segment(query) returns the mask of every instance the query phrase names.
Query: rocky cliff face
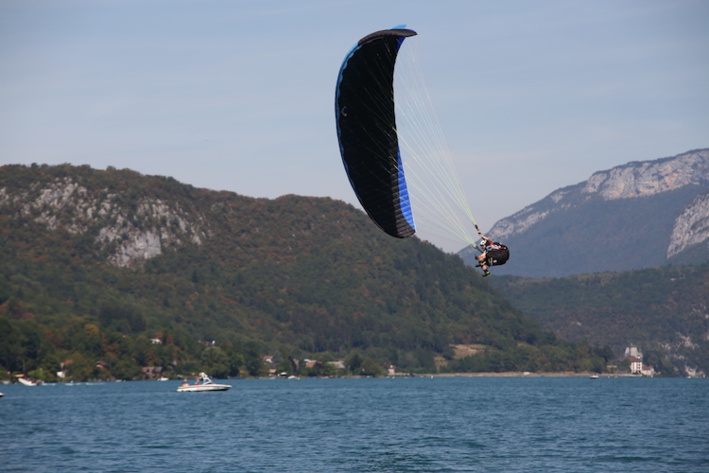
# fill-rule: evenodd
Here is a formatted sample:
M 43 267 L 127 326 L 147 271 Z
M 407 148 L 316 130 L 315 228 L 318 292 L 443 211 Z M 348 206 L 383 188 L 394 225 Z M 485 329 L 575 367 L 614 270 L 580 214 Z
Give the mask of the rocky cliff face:
M 634 162 L 605 171 L 596 172 L 583 186 L 581 190 L 581 194 L 596 195 L 605 200 L 636 198 L 644 197 L 666 192 L 690 185 L 705 186 L 709 184 L 709 149 L 690 152 L 671 158 L 642 162 Z
M 667 251 L 667 257 L 670 258 L 676 256 L 686 249 L 694 245 L 701 244 L 709 239 L 709 191 L 696 197 L 675 220 L 669 247 Z M 709 250 L 709 241 L 707 245 Z
M 63 230 L 73 234 L 90 234 L 100 249 L 107 253 L 107 259 L 111 264 L 121 267 L 138 267 L 150 258 L 161 254 L 165 248 L 186 243 L 201 244 L 210 233 L 203 217 L 181 208 L 177 203 L 159 199 L 137 196 L 134 201 L 126 202 L 117 194 L 105 189 L 92 189 L 67 176 L 54 178 L 48 182 L 34 182 L 23 190 L 0 187 L 0 206 L 10 210 L 16 217 L 29 219 L 46 226 L 50 230 Z
M 526 207 L 518 212 L 497 222 L 489 233 L 499 239 L 505 239 L 512 235 L 522 233 L 530 227 L 543 221 L 552 213 L 572 207 L 577 207 L 585 201 L 595 198 L 606 200 L 641 198 L 673 190 L 690 185 L 705 186 L 709 185 L 709 150 L 700 150 L 686 153 L 676 157 L 644 162 L 634 162 L 608 170 L 596 172 L 585 182 L 555 191 L 541 201 Z M 683 218 L 697 218 L 696 213 L 688 212 Z M 695 206 L 694 211 L 706 211 L 705 207 Z M 709 230 L 704 236 L 709 239 Z
M 633 162 L 593 174 L 587 181 L 555 191 L 545 198 L 496 223 L 490 232 L 490 236 L 504 242 L 514 242 L 518 250 L 538 253 L 543 248 L 533 249 L 528 240 L 539 242 L 554 242 L 557 251 L 565 253 L 566 257 L 557 261 L 572 270 L 567 273 L 548 273 L 540 275 L 563 275 L 577 272 L 634 269 L 662 263 L 655 256 L 661 254 L 663 261 L 703 242 L 709 240 L 709 198 L 706 194 L 709 183 L 709 148 L 687 152 L 674 157 L 642 162 Z M 535 275 L 530 263 L 526 262 L 521 272 L 515 270 L 514 265 L 500 269 L 501 273 Z M 603 245 L 604 251 L 614 253 L 615 261 L 609 261 L 589 247 Z M 614 245 L 613 235 L 634 241 L 632 246 Z M 621 264 L 629 254 L 635 261 L 627 267 Z M 600 237 L 595 240 L 588 236 L 596 231 Z M 572 269 L 576 262 L 584 262 L 576 269 Z M 653 243 L 645 243 L 652 238 Z

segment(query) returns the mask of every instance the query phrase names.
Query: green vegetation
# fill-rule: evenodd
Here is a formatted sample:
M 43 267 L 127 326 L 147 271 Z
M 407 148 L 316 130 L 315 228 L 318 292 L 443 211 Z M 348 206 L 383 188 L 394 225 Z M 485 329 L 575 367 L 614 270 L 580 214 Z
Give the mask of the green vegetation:
M 57 371 L 64 370 L 68 379 L 132 379 L 149 375 L 177 376 L 204 370 L 215 376 L 263 376 L 270 369 L 289 375 L 381 375 L 389 364 L 401 372 L 464 371 L 534 371 L 601 370 L 613 355 L 604 348 L 564 342 L 489 289 L 488 283 L 460 260 L 416 239 L 397 240 L 378 232 L 363 213 L 346 204 L 329 199 L 287 196 L 274 200 L 248 198 L 231 193 L 197 189 L 163 177 L 142 176 L 131 171 L 110 169 L 103 171 L 67 166 L 0 167 L 0 368 L 52 381 Z M 161 254 L 147 260 L 134 250 L 151 235 L 159 237 Z M 479 344 L 487 347 L 481 354 L 455 360 L 451 344 Z M 342 369 L 330 362 L 343 359 Z M 124 267 L 114 264 L 123 256 Z M 447 363 L 435 364 L 441 356 Z
M 565 339 L 608 345 L 618 353 L 631 343 L 639 346 L 645 354 L 644 361 L 666 375 L 684 375 L 687 368 L 696 368 L 709 374 L 709 319 L 706 314 L 709 303 L 709 264 L 695 266 L 675 266 L 614 273 L 602 273 L 554 279 L 528 279 L 505 276 L 496 279 L 494 284 L 507 299 L 526 314 L 541 322 L 546 330 L 552 330 Z

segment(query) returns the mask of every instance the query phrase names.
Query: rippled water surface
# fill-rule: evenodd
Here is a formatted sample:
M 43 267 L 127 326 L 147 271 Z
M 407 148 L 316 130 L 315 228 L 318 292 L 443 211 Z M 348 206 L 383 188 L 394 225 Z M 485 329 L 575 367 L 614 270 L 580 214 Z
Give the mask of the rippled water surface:
M 709 380 L 690 379 L 564 378 L 458 378 L 250 380 L 231 380 L 232 390 L 214 393 L 176 393 L 177 382 L 134 382 L 26 387 L 18 385 L 0 386 L 5 395 L 0 401 L 0 472 L 512 472 L 709 472 Z

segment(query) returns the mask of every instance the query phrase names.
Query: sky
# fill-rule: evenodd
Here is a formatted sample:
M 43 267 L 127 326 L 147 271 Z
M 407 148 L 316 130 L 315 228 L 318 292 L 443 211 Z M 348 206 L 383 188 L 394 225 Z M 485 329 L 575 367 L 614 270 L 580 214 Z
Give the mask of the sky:
M 197 187 L 232 191 L 246 196 L 272 198 L 288 194 L 336 198 L 360 207 L 343 171 L 335 128 L 334 89 L 341 62 L 358 39 L 371 32 L 403 24 L 419 32 L 416 40 L 428 91 L 471 208 L 482 230 L 558 189 L 586 180 L 595 172 L 634 161 L 651 160 L 709 146 L 709 2 L 702 0 L 542 0 L 460 1 L 328 0 L 0 0 L 0 164 L 69 164 L 133 169 L 143 174 L 168 176 Z M 458 251 L 447 242 L 432 241 L 446 251 Z

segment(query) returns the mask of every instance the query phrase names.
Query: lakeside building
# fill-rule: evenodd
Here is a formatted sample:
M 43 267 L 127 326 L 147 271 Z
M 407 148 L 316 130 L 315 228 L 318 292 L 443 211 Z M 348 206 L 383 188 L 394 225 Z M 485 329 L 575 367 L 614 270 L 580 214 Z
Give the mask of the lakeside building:
M 643 355 L 637 347 L 633 345 L 626 347 L 623 358 L 623 360 L 629 361 L 630 365 L 629 364 L 630 374 L 652 377 L 655 375 L 655 371 L 653 367 L 643 363 Z

